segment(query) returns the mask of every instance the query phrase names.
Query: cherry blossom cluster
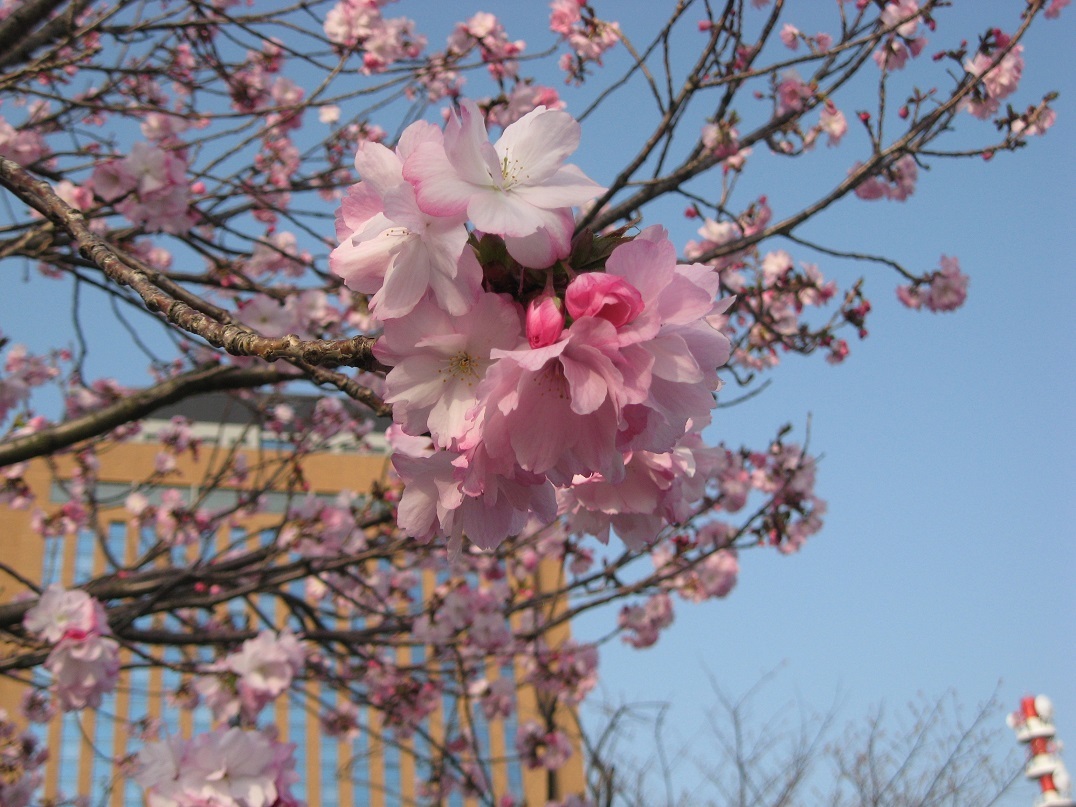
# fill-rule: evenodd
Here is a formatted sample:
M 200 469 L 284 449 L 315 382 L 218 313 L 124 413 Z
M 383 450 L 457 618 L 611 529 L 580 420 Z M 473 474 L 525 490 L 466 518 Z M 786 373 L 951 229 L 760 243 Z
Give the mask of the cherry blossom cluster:
M 760 494 L 763 500 L 758 519 L 746 530 L 714 517 L 693 521 L 691 529 L 681 531 L 651 548 L 650 557 L 662 589 L 649 595 L 643 602 L 623 606 L 617 619 L 624 643 L 641 650 L 657 643 L 662 630 L 672 625 L 675 614 L 671 593 L 690 603 L 728 596 L 736 585 L 740 567 L 736 545 L 771 545 L 784 554 L 796 553 L 809 537 L 820 531 L 827 504 L 815 494 L 815 461 L 800 445 L 775 440 L 766 452 L 717 450 L 708 489 L 713 500 L 710 515 L 739 512 Z
M 282 807 L 300 804 L 290 793 L 290 786 L 298 780 L 293 757 L 294 745 L 279 742 L 270 730 L 258 731 L 222 727 L 187 740 L 175 735 L 144 745 L 137 755 L 134 779 L 145 791 L 146 803 L 152 807 L 204 807 L 210 805 L 245 807 Z
M 527 46 L 523 40 L 511 40 L 500 22 L 494 15 L 480 11 L 464 22 L 458 23 L 448 38 L 445 50 L 430 57 L 428 66 L 420 74 L 420 79 L 427 92 L 428 100 L 435 101 L 444 98 L 456 98 L 461 96 L 464 78 L 456 68 L 472 53 L 477 54 L 500 90 L 498 96 L 478 98 L 478 103 L 486 112 L 489 121 L 503 127 L 514 122 L 538 106 L 544 106 L 548 109 L 558 109 L 564 106 L 555 89 L 539 84 L 532 78 L 520 76 L 520 60 Z
M 181 234 L 189 230 L 193 223 L 189 210 L 190 190 L 187 180 L 187 166 L 180 152 L 166 149 L 144 142 L 137 142 L 125 158 L 98 163 L 93 172 L 91 183 L 94 193 L 104 201 L 115 204 L 115 208 L 131 222 L 142 226 L 148 231 Z
M 442 704 L 442 693 L 433 681 L 424 680 L 388 661 L 383 662 L 374 660 L 365 669 L 364 682 L 368 688 L 370 702 L 383 711 L 385 726 L 395 730 L 398 736 L 406 739 Z
M 106 546 L 105 518 L 125 519 L 140 552 L 108 558 L 106 586 L 46 590 L 11 634 L 27 667 L 48 656 L 25 715 L 42 722 L 58 711 L 95 707 L 118 682 L 119 641 L 147 665 L 181 675 L 169 704 L 213 718 L 213 731 L 162 740 L 159 719 L 130 715 L 137 739 L 150 742 L 136 759 L 116 760 L 154 805 L 293 805 L 291 749 L 258 724 L 285 703 L 317 713 L 328 736 L 348 743 L 373 728 L 390 743 L 414 735 L 420 795 L 435 804 L 461 794 L 512 807 L 514 796 L 494 792 L 488 742 L 473 724 L 518 716 L 517 754 L 528 767 L 554 772 L 573 752 L 562 726 L 521 708 L 516 687 L 527 685 L 558 712 L 578 706 L 597 685 L 598 648 L 563 636 L 559 622 L 603 602 L 620 609 L 615 630 L 634 648 L 654 646 L 678 606 L 729 595 L 749 546 L 793 553 L 820 528 L 826 505 L 815 493 L 815 460 L 799 445 L 778 439 L 763 451 L 704 445 L 719 376 L 747 383 L 789 354 L 818 352 L 834 364 L 848 356 L 847 332 L 865 337 L 871 306 L 860 283 L 846 287 L 768 240 L 791 215 L 765 196 L 737 197 L 746 163 L 852 142 L 844 109 L 856 64 L 880 68 L 878 111 L 857 113 L 870 138 L 869 171 L 854 167 L 859 198 L 907 201 L 934 154 L 932 114 L 960 92 L 963 112 L 998 123 L 1002 141 L 977 153 L 1014 148 L 1053 125 L 1052 94 L 1020 111 L 1009 106 L 1023 74 L 1022 25 L 949 50 L 951 90 L 897 92 L 934 30 L 930 4 L 913 0 L 856 0 L 865 25 L 809 35 L 782 19 L 766 30 L 795 54 L 776 57 L 738 9 L 698 25 L 709 53 L 685 76 L 683 104 L 715 90 L 727 98 L 709 120 L 680 117 L 640 139 L 670 147 L 602 187 L 568 162 L 580 135 L 558 92 L 530 76 L 527 46 L 489 12 L 460 19 L 436 54 L 411 20 L 384 16 L 390 0 L 325 0 L 282 10 L 234 0 L 153 4 L 87 4 L 60 42 L 37 39 L 33 62 L 6 63 L 0 153 L 81 215 L 57 216 L 58 205 L 8 206 L 3 253 L 37 266 L 44 277 L 107 285 L 120 305 L 145 306 L 74 243 L 81 221 L 110 251 L 213 323 L 303 341 L 377 334 L 376 361 L 356 355 L 356 374 L 330 362 L 269 365 L 255 355 L 223 358 L 197 328 L 154 366 L 147 391 L 198 368 L 286 371 L 274 380 L 304 378 L 394 409 L 389 438 L 397 471 L 368 496 L 342 494 L 330 503 L 308 491 L 304 458 L 345 435 L 360 442 L 370 428 L 333 397 L 322 397 L 309 417 L 284 404 L 265 403 L 261 427 L 277 459 L 205 448 L 182 417 L 163 428 L 153 468 L 125 496 L 102 484 L 96 444 L 135 438 L 139 422 L 110 425 L 55 463 L 63 501 L 34 501 L 24 461 L 0 468 L 0 505 L 31 511 L 30 528 L 54 546 L 91 531 Z M 55 382 L 68 420 L 86 419 L 140 392 L 110 378 L 82 378 L 83 358 L 12 345 L 0 374 L 0 415 L 6 443 L 61 429 L 30 407 L 32 391 Z M 584 0 L 553 0 L 549 22 L 567 84 L 589 80 L 621 33 Z M 964 302 L 968 281 L 955 258 L 943 257 L 937 270 L 906 278 L 897 295 L 910 307 L 947 312 Z M 22 747 L 0 714 L 0 803 L 20 806 L 40 778 L 41 746 Z M 672 192 L 702 224 L 682 263 L 661 227 L 614 229 Z M 443 129 L 426 122 L 397 127 L 384 117 L 398 98 L 403 106 L 452 101 Z M 190 459 L 209 463 L 199 493 L 226 488 L 232 504 L 210 507 L 175 480 Z M 266 516 L 282 491 L 269 479 L 287 479 L 288 508 L 273 535 L 246 536 L 248 514 Z M 330 278 L 313 243 L 327 203 L 340 205 Z M 658 73 L 658 61 L 625 47 L 626 71 Z M 157 585 L 164 559 L 185 567 L 162 594 Z M 44 4 L 0 0 L 0 19 Z M 1026 5 L 1054 19 L 1069 0 Z M 896 144 L 915 125 L 930 135 Z M 569 795 L 547 807 L 583 807 Z M 110 592 L 104 607 L 85 591 Z
M 269 631 L 262 631 L 256 638 L 245 641 L 238 650 L 229 654 L 219 661 L 203 668 L 203 674 L 194 679 L 193 688 L 210 709 L 217 723 L 226 724 L 236 719 L 244 725 L 254 725 L 263 709 L 287 691 L 296 675 L 304 668 L 306 651 L 294 635 L 285 630 L 277 635 Z
M 697 232 L 701 238 L 687 242 L 685 253 L 689 259 L 704 259 L 719 273 L 722 291 L 736 295 L 736 304 L 730 311 L 726 330 L 734 345 L 729 367 L 755 372 L 778 365 L 784 352 L 810 353 L 818 349 L 827 350 L 827 362 L 838 363 L 848 355 L 848 343 L 836 335 L 838 327 L 853 325 L 860 339 L 867 337 L 865 322 L 871 307 L 859 284 L 847 291 L 838 310 L 821 326 L 809 323 L 807 313 L 824 307 L 837 297 L 837 283 L 824 277 L 816 264 L 802 262 L 796 263 L 786 250 L 773 250 L 762 253 L 756 249 L 741 250 L 707 260 L 707 256 L 745 235 L 756 232 L 770 220 L 770 208 L 763 197 L 739 217 L 719 221 L 706 216 Z M 696 208 L 687 208 L 688 218 L 697 218 L 700 214 Z
M 833 39 L 831 35 L 822 31 L 812 36 L 806 35 L 791 23 L 786 23 L 782 26 L 779 37 L 782 43 L 788 48 L 793 51 L 797 50 L 801 41 L 805 42 L 810 52 L 820 52 L 828 50 L 832 46 Z
M 558 698 L 560 702 L 577 707 L 597 684 L 598 651 L 595 646 L 569 640 L 552 649 L 543 641 L 536 642 L 532 650 L 524 656 L 524 681 L 534 685 L 536 690 Z
M 879 24 L 892 31 L 872 56 L 877 65 L 884 70 L 890 71 L 903 69 L 909 58 L 915 58 L 921 53 L 928 40 L 919 33 L 920 22 L 925 21 L 929 27 L 933 25 L 932 20 L 921 11 L 917 0 L 892 0 L 886 3 L 879 17 Z
M 697 540 L 686 536 L 677 536 L 672 540 L 657 546 L 652 554 L 652 560 L 656 568 L 665 572 L 676 572 L 667 581 L 668 588 L 677 591 L 683 599 L 690 602 L 700 602 L 707 599 L 726 597 L 736 585 L 739 569 L 739 564 L 736 551 L 723 549 L 703 555 L 700 560 L 687 552 L 697 546 Z M 708 530 L 709 536 L 714 537 L 714 530 Z
M 402 59 L 416 57 L 426 45 L 425 36 L 415 34 L 413 21 L 402 17 L 385 19 L 379 8 L 392 0 L 341 0 L 327 13 L 324 24 L 324 31 L 328 40 L 343 50 L 361 50 L 363 57 L 363 71 L 370 73 L 382 72 Z
M 458 23 L 448 40 L 448 52 L 452 54 L 465 54 L 474 47 L 478 48 L 480 56 L 488 71 L 494 79 L 517 78 L 519 65 L 518 58 L 525 50 L 525 43 L 521 40 L 510 40 L 502 24 L 494 15 L 487 12 L 478 12 L 465 22 Z
M 43 768 L 48 758 L 48 751 L 33 733 L 21 730 L 4 709 L 0 709 L 0 803 L 8 807 L 30 807 L 32 799 L 43 783 L 44 775 Z
M 3 364 L 4 375 L 0 375 L 0 425 L 4 422 L 12 411 L 28 401 L 33 388 L 41 386 L 54 379 L 61 373 L 57 361 L 70 355 L 66 353 L 61 353 L 48 357 L 30 353 L 26 345 L 16 343 L 9 348 Z M 0 331 L 0 348 L 8 342 Z
M 954 257 L 942 256 L 940 260 L 940 269 L 906 286 L 898 287 L 897 294 L 900 301 L 909 308 L 918 309 L 922 307 L 933 312 L 951 311 L 960 307 L 966 300 L 969 277 L 961 272 L 958 260 Z
M 667 593 L 661 592 L 651 595 L 642 605 L 636 604 L 623 606 L 618 617 L 618 627 L 623 631 L 622 638 L 624 642 L 637 649 L 647 648 L 655 644 L 659 638 L 661 630 L 670 626 L 675 618 L 671 599 Z
M 370 310 L 384 325 L 375 353 L 390 368 L 384 387 L 398 427 L 393 464 L 405 483 L 398 519 L 403 530 L 426 541 L 438 534 L 492 548 L 534 518 L 547 524 L 557 515 L 557 490 L 567 497 L 561 507 L 591 509 L 603 520 L 618 511 L 595 499 L 607 487 L 620 499 L 632 498 L 624 480 L 653 478 L 662 519 L 673 517 L 682 501 L 698 494 L 691 484 L 698 431 L 709 422 L 720 367 L 728 358 L 731 344 L 721 330 L 729 300 L 715 303 L 719 276 L 708 267 L 680 265 L 664 229 L 652 226 L 634 237 L 573 236 L 572 206 L 586 202 L 602 189 L 566 160 L 579 141 L 579 126 L 563 111 L 538 108 L 506 128 L 496 144 L 490 144 L 478 106 L 466 100 L 443 131 L 421 121 L 407 128 L 394 151 L 373 142 L 361 145 L 355 163 L 363 180 L 349 190 L 336 217 L 340 243 L 329 263 L 351 289 L 371 296 Z M 648 527 L 629 539 L 637 546 L 654 537 L 658 523 L 646 517 Z M 586 503 L 578 498 L 584 484 L 595 491 Z
M 28 632 L 52 646 L 44 667 L 53 677 L 52 687 L 56 701 L 65 712 L 99 705 L 103 695 L 115 688 L 120 668 L 118 643 L 112 638 L 106 615 L 101 603 L 80 589 L 67 590 L 58 584 L 52 584 L 43 593 L 36 604 L 25 613 L 24 626 Z
M 802 126 L 802 114 L 819 101 L 817 86 L 802 79 L 796 70 L 791 69 L 784 72 L 776 83 L 773 93 L 774 116 L 791 120 L 771 136 L 768 142 L 770 149 L 780 154 L 791 155 L 812 149 L 822 134 L 826 135 L 828 147 L 838 146 L 847 131 L 847 121 L 843 113 L 830 98 L 824 99 L 817 123 L 809 127 Z M 731 170 L 741 171 L 751 148 L 739 148 L 737 129 L 725 125 L 715 132 L 711 123 L 703 127 L 702 142 L 723 158 L 722 168 L 726 173 Z
M 556 729 L 547 730 L 534 720 L 523 722 L 519 727 L 515 740 L 516 748 L 524 764 L 531 769 L 543 768 L 549 770 L 556 770 L 566 763 L 571 756 L 572 750 L 569 738 L 562 732 Z
M 615 45 L 621 39 L 618 23 L 599 19 L 586 0 L 554 0 L 551 4 L 550 29 L 561 36 L 573 51 L 560 57 L 560 67 L 567 74 L 565 83 L 580 83 L 584 81 L 589 63 L 600 65 L 603 54 Z
M 1010 44 L 1010 36 L 996 27 L 982 41 L 974 56 L 964 63 L 964 68 L 969 76 L 976 82 L 974 93 L 966 99 L 963 108 L 979 119 L 989 119 L 998 113 L 1001 101 L 1014 93 L 1019 85 L 1024 66 L 1023 45 L 1018 44 L 1009 49 L 992 68 L 991 66 L 997 59 L 998 52 Z
M 16 129 L 7 119 L 0 115 L 0 156 L 10 159 L 21 165 L 30 165 L 36 163 L 48 154 L 49 149 L 41 133 L 36 129 L 28 126 Z
M 887 199 L 893 201 L 905 201 L 914 193 L 918 176 L 918 168 L 914 156 L 905 154 L 886 167 L 882 173 L 871 176 L 857 186 L 854 192 L 858 198 L 866 200 Z M 861 166 L 858 162 L 852 169 L 850 173 L 854 172 Z

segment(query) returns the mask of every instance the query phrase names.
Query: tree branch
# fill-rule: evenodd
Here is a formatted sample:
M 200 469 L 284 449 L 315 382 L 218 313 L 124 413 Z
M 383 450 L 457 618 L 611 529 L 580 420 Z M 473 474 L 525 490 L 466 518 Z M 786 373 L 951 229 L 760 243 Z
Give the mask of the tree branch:
M 159 408 L 196 394 L 213 390 L 243 389 L 294 379 L 301 376 L 268 367 L 242 368 L 227 366 L 215 366 L 198 369 L 137 392 L 97 411 L 32 434 L 0 442 L 0 468 L 38 456 L 50 454 L 84 440 L 101 435 L 123 424 L 137 421 Z
M 18 6 L 11 16 L 0 23 L 0 68 L 7 68 L 29 59 L 36 50 L 58 39 L 74 27 L 77 16 L 90 4 L 90 0 L 75 0 L 65 12 L 44 23 L 39 29 L 30 33 L 32 29 L 43 21 L 50 13 L 69 0 L 31 0 Z
M 63 201 L 46 182 L 35 179 L 14 161 L 0 157 L 0 183 L 23 201 L 70 234 L 78 246 L 79 252 L 115 282 L 132 288 L 142 299 L 148 310 L 160 313 L 170 322 L 235 356 L 256 356 L 267 361 L 286 360 L 308 373 L 320 384 L 331 384 L 369 405 L 382 415 L 387 411 L 385 405 L 368 390 L 339 374 L 312 370 L 317 365 L 345 365 L 371 370 L 385 370 L 373 356 L 372 349 L 375 339 L 363 335 L 344 340 L 304 340 L 293 334 L 277 338 L 264 337 L 243 325 L 235 324 L 227 313 L 201 300 L 159 274 L 138 265 L 90 230 L 83 215 Z

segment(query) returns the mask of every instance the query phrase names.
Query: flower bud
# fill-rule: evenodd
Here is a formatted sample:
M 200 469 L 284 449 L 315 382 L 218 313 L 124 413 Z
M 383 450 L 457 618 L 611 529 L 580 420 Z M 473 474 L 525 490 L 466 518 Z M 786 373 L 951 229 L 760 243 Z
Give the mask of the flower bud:
M 526 315 L 526 328 L 528 340 L 532 350 L 555 343 L 563 330 L 565 320 L 560 300 L 552 294 L 544 294 L 531 300 Z
M 644 309 L 644 303 L 640 291 L 619 276 L 596 272 L 580 274 L 566 289 L 565 302 L 568 311 L 574 319 L 586 316 L 598 317 L 606 320 L 618 328 L 633 321 Z

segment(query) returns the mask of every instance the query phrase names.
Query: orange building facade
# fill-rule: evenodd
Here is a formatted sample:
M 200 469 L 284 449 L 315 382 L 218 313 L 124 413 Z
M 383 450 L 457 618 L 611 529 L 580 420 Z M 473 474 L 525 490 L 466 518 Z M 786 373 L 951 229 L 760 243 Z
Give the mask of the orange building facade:
M 97 531 L 85 530 L 58 538 L 42 539 L 31 527 L 31 512 L 0 506 L 0 538 L 5 562 L 20 576 L 45 586 L 56 581 L 70 588 L 109 570 L 108 555 L 126 565 L 134 562 L 148 541 L 124 504 L 134 484 L 143 483 L 138 491 L 154 504 L 165 494 L 203 507 L 228 508 L 241 494 L 213 473 L 221 451 L 236 451 L 244 463 L 269 479 L 259 512 L 223 522 L 211 538 L 219 549 L 231 546 L 255 547 L 273 537 L 294 497 L 294 481 L 274 457 L 283 455 L 273 437 L 219 410 L 216 422 L 196 410 L 193 430 L 204 442 L 198 457 L 180 455 L 174 472 L 154 474 L 160 444 L 152 437 L 172 414 L 185 414 L 182 405 L 143 426 L 146 438 L 99 448 Z M 141 731 L 156 724 L 161 736 L 176 734 L 186 737 L 211 729 L 209 709 L 179 709 L 170 696 L 185 686 L 184 674 L 160 665 L 144 666 L 127 650 L 122 650 L 122 673 L 115 691 L 105 696 L 98 708 L 58 715 L 39 730 L 50 752 L 43 793 L 46 798 L 88 796 L 93 807 L 142 807 L 143 793 L 115 762 L 132 756 L 142 744 Z M 419 794 L 420 759 L 426 758 L 421 733 L 401 742 L 381 733 L 376 710 L 360 716 L 366 728 L 351 740 L 326 735 L 314 705 L 333 706 L 336 693 L 309 682 L 299 698 L 277 700 L 274 717 L 280 740 L 294 744 L 298 781 L 292 792 L 311 807 L 390 807 L 430 803 Z M 523 794 L 528 805 L 544 805 L 550 784 L 545 770 L 527 770 L 515 759 L 514 740 L 518 722 L 537 715 L 536 694 L 528 687 L 517 687 L 516 717 L 474 724 L 480 745 L 487 751 L 494 794 Z M 359 446 L 342 443 L 303 457 L 302 470 L 304 494 L 332 500 L 344 491 L 364 492 L 385 478 L 389 459 L 374 439 Z M 44 511 L 56 511 L 68 498 L 63 484 L 74 466 L 63 458 L 56 462 L 34 461 L 24 477 Z M 563 794 L 583 791 L 583 766 L 577 737 L 572 761 L 556 773 L 556 791 Z M 29 685 L 11 677 L 0 676 L 0 707 L 17 716 Z M 427 730 L 431 738 L 440 739 L 462 719 L 448 700 L 430 716 Z M 27 589 L 19 580 L 0 570 L 0 604 L 12 601 Z M 422 663 L 422 651 L 402 646 L 397 652 L 398 665 Z M 431 570 L 421 572 L 421 595 L 428 595 L 438 583 Z M 469 807 L 479 801 L 454 794 L 445 804 Z M 575 738 L 573 721 L 565 719 L 563 729 Z M 566 624 L 551 641 L 568 638 Z M 276 628 L 284 627 L 287 616 L 281 610 Z M 519 671 L 501 670 L 498 675 L 515 675 Z M 176 647 L 174 661 L 182 660 Z

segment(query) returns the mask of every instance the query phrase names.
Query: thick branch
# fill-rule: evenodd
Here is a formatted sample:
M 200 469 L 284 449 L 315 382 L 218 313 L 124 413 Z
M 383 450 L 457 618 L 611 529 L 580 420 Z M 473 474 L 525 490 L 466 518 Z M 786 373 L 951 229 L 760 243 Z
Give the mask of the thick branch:
M 0 442 L 0 467 L 52 453 L 86 439 L 98 436 L 122 425 L 139 419 L 162 407 L 192 395 L 209 391 L 250 388 L 297 378 L 297 374 L 266 367 L 248 368 L 214 366 L 198 369 L 137 392 L 97 411 L 32 434 Z
M 46 18 L 50 13 L 69 0 L 29 0 L 17 6 L 14 12 L 0 24 L 0 68 L 7 68 L 25 61 L 38 49 L 58 39 L 74 25 L 76 17 L 89 5 L 89 0 L 75 0 L 66 12 L 48 21 L 37 30 L 29 33 Z
M 18 164 L 5 158 L 0 158 L 0 183 L 26 203 L 70 234 L 84 257 L 98 267 L 114 282 L 131 287 L 142 299 L 148 309 L 162 314 L 170 322 L 235 356 L 255 356 L 268 361 L 283 359 L 308 372 L 315 365 L 345 365 L 371 370 L 383 369 L 372 353 L 374 338 L 359 336 L 345 340 L 305 340 L 293 334 L 277 338 L 264 337 L 244 326 L 232 322 L 223 311 L 218 318 L 211 317 L 201 309 L 212 308 L 163 278 L 136 265 L 103 239 L 90 230 L 83 215 L 63 201 L 46 182 L 35 179 Z M 348 379 L 331 377 L 339 374 L 314 373 L 318 383 L 330 383 L 344 390 Z M 381 411 L 384 405 L 377 402 L 370 404 Z M 367 396 L 353 396 L 367 402 Z

